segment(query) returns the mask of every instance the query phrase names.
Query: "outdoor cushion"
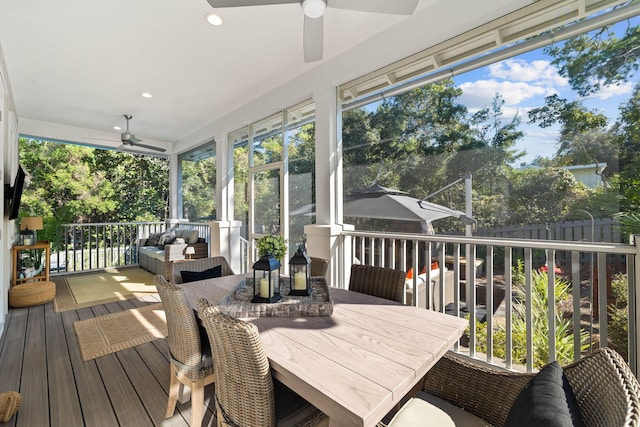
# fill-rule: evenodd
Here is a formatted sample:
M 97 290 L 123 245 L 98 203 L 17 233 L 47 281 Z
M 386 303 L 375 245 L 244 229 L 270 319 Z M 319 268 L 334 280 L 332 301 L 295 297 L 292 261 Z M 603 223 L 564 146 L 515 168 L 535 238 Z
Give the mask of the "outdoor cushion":
M 572 389 L 559 363 L 555 361 L 546 366 L 532 378 L 519 394 L 509 412 L 504 427 L 534 427 L 538 426 L 557 427 L 564 427 L 583 426 L 584 424 L 580 415 L 579 407 Z
M 197 243 L 199 237 L 198 230 L 184 230 L 183 235 L 182 237 L 185 239 L 186 243 L 191 244 Z
M 164 246 L 170 244 L 176 239 L 176 235 L 175 231 L 171 230 L 162 234 L 160 237 L 157 245 L 159 249 L 164 249 Z
M 151 234 L 150 234 L 145 243 L 144 246 L 157 246 L 161 237 L 163 233 L 153 233 Z
M 199 272 L 184 270 L 180 272 L 182 279 L 183 283 L 191 282 L 213 278 L 221 277 L 222 273 L 222 267 L 219 265 L 212 268 Z
M 486 427 L 490 425 L 481 419 L 446 401 L 426 392 L 422 391 L 405 403 L 392 419 L 388 425 L 390 427 L 429 425 L 447 427 L 452 426 L 477 427 Z
M 156 246 L 147 246 L 140 248 L 140 253 L 152 258 L 156 259 L 160 261 L 164 261 L 165 259 L 165 251 L 164 249 L 160 249 Z

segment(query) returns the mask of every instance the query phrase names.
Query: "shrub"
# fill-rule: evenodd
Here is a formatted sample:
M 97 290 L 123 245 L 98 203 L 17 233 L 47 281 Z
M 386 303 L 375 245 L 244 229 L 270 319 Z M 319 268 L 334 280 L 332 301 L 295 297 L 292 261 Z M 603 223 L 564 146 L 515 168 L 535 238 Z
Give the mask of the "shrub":
M 608 312 L 610 319 L 608 327 L 608 341 L 610 346 L 626 358 L 628 353 L 628 281 L 626 275 L 618 273 L 614 277 L 611 284 L 615 303 L 608 306 Z
M 548 277 L 546 272 L 532 270 L 532 293 L 531 297 L 533 341 L 533 367 L 542 368 L 549 360 L 549 324 L 547 314 L 547 308 L 548 300 L 547 295 Z M 513 269 L 513 284 L 516 294 L 513 305 L 512 326 L 512 357 L 515 364 L 526 364 L 527 360 L 526 349 L 526 295 L 524 283 L 523 261 L 519 261 Z M 556 324 L 555 333 L 556 358 L 562 365 L 574 361 L 574 336 L 572 332 L 572 321 L 562 317 L 560 311 L 556 309 L 555 320 Z M 493 340 L 493 356 L 502 359 L 506 359 L 506 331 L 504 325 L 498 323 L 494 325 Z M 554 300 L 556 307 L 570 296 L 571 284 L 556 276 L 554 290 Z M 482 323 L 476 323 L 476 350 L 486 353 L 487 347 L 487 325 Z M 585 330 L 580 333 L 581 349 L 586 349 L 588 344 L 588 334 Z

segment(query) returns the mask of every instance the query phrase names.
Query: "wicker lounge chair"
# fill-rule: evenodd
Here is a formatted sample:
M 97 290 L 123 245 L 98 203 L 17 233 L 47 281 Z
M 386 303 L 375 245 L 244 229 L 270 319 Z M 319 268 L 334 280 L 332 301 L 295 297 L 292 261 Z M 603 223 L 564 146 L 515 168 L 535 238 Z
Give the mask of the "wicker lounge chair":
M 437 397 L 476 416 L 489 425 L 503 427 L 513 404 L 522 389 L 535 375 L 534 373 L 518 373 L 499 369 L 480 364 L 450 352 L 433 367 L 425 377 L 422 392 L 423 399 L 429 395 Z M 563 370 L 575 395 L 582 419 L 586 427 L 606 426 L 637 426 L 640 421 L 640 385 L 623 358 L 611 348 L 602 348 L 580 360 L 564 367 Z M 395 419 L 389 423 L 389 427 L 397 427 L 405 425 Z
M 328 425 L 328 418 L 323 413 L 286 387 L 272 378 L 268 360 L 264 351 L 257 327 L 253 324 L 220 313 L 218 309 L 209 305 L 206 299 L 200 299 L 199 304 L 200 316 L 209 336 L 216 369 L 218 373 L 215 387 L 217 426 L 224 426 L 307 426 Z
M 172 263 L 171 270 L 171 283 L 175 284 L 179 284 L 183 283 L 181 271 L 185 271 L 201 272 L 217 266 L 221 266 L 221 275 L 224 276 L 235 274 L 229 265 L 226 259 L 222 256 L 214 256 L 216 257 L 205 258 L 188 261 Z
M 353 264 L 351 268 L 351 272 L 349 284 L 349 290 L 363 293 L 403 303 L 404 299 L 406 272 L 387 268 L 373 266 Z
M 165 418 L 173 416 L 177 400 L 182 393 L 185 384 L 191 389 L 191 426 L 200 426 L 204 413 L 204 386 L 213 383 L 215 379 L 213 363 L 207 339 L 202 337 L 193 310 L 188 303 L 182 289 L 169 283 L 162 275 L 155 275 L 154 281 L 162 302 L 166 315 L 168 331 L 168 341 L 170 364 L 170 386 L 168 402 Z

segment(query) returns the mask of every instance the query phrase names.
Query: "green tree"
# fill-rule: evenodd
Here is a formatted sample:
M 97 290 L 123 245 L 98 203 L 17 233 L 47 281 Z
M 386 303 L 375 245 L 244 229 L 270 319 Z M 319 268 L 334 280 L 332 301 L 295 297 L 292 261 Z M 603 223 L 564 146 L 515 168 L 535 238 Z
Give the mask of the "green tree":
M 215 191 L 216 187 L 216 156 L 211 156 L 206 158 L 193 161 L 185 160 L 181 162 L 182 168 L 182 191 L 183 217 L 192 221 L 211 220 L 216 219 Z
M 544 51 L 555 59 L 551 62 L 558 67 L 560 74 L 568 78 L 572 88 L 582 96 L 586 96 L 599 91 L 602 87 L 626 81 L 638 70 L 640 55 L 638 47 L 640 43 L 640 27 L 629 25 L 621 36 L 616 35 L 612 27 L 604 27 L 597 31 L 572 38 L 561 44 L 548 47 Z
M 557 124 L 561 127 L 555 163 L 559 165 L 587 164 L 601 162 L 617 163 L 615 145 L 602 143 L 608 139 L 605 132 L 608 120 L 604 114 L 585 108 L 580 100 L 570 101 L 555 94 L 545 98 L 545 105 L 541 107 L 532 109 L 528 114 L 530 123 L 536 123 L 543 129 Z

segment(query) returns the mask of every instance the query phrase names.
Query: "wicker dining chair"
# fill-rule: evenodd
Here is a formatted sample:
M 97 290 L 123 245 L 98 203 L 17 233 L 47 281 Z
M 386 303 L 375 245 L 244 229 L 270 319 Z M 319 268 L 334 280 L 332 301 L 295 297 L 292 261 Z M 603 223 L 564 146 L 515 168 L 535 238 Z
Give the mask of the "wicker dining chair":
M 183 283 L 181 271 L 200 272 L 219 266 L 221 266 L 221 276 L 235 275 L 224 256 L 216 256 L 214 257 L 204 258 L 180 262 L 172 262 L 170 279 L 172 284 L 179 284 Z
M 363 293 L 403 303 L 404 299 L 405 288 L 406 272 L 394 269 L 365 265 L 353 264 L 351 268 L 351 273 L 349 283 L 349 290 Z
M 181 397 L 185 384 L 191 389 L 191 426 L 200 426 L 204 415 L 204 387 L 215 381 L 214 368 L 207 337 L 198 326 L 193 309 L 189 305 L 182 289 L 169 283 L 161 274 L 154 276 L 154 282 L 161 299 L 166 316 L 168 331 L 168 341 L 170 364 L 170 384 L 169 395 L 165 417 L 168 418 L 173 416 L 178 398 Z
M 422 390 L 416 399 L 411 399 L 408 404 L 409 410 L 419 412 L 402 414 L 391 420 L 388 427 L 399 427 L 412 424 L 402 422 L 404 417 L 425 417 L 424 412 L 429 411 L 428 405 L 420 402 L 431 401 L 433 396 L 445 402 L 440 407 L 450 414 L 455 421 L 455 411 L 460 417 L 460 408 L 480 419 L 483 425 L 504 426 L 510 410 L 523 388 L 536 374 L 509 371 L 478 363 L 449 351 L 428 373 L 424 379 Z M 616 352 L 610 348 L 601 348 L 580 360 L 562 368 L 575 396 L 584 427 L 621 426 L 638 426 L 640 422 L 640 385 L 624 359 Z
M 328 269 L 329 263 L 327 259 L 316 257 L 310 257 L 311 261 L 310 268 L 310 276 L 315 277 L 325 277 Z
M 328 426 L 328 417 L 312 405 L 278 381 L 272 378 L 268 360 L 263 348 L 257 327 L 253 324 L 232 317 L 220 312 L 218 308 L 209 305 L 205 298 L 199 300 L 198 308 L 202 321 L 209 336 L 217 375 L 215 391 L 217 426 L 247 427 L 296 426 L 303 427 Z

